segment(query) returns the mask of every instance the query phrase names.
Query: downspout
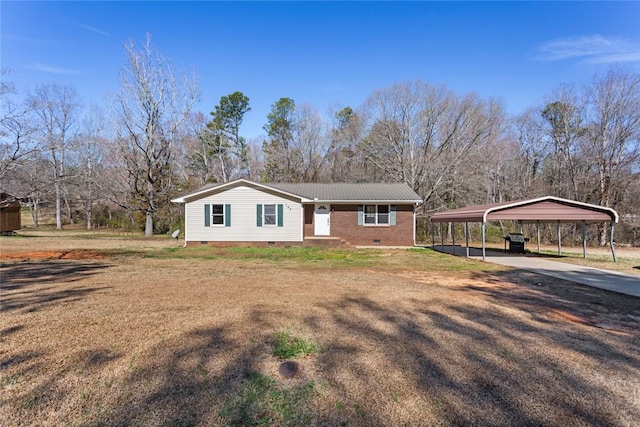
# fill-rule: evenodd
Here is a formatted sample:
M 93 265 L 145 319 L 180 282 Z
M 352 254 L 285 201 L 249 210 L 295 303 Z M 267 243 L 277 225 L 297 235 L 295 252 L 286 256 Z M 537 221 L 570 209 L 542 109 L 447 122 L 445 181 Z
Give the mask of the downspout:
M 413 212 L 413 246 L 415 247 L 417 246 L 416 239 L 416 213 L 417 205 L 414 205 Z
M 183 248 L 186 248 L 187 246 L 187 227 L 186 223 L 187 219 L 187 213 L 186 215 L 187 206 L 185 202 L 184 205 L 184 216 L 185 220 L 184 225 L 184 241 Z
M 301 211 L 301 241 L 304 246 L 304 238 L 305 220 L 305 209 L 306 209 L 305 205 L 301 202 L 300 201 Z M 331 216 L 331 209 L 329 215 Z

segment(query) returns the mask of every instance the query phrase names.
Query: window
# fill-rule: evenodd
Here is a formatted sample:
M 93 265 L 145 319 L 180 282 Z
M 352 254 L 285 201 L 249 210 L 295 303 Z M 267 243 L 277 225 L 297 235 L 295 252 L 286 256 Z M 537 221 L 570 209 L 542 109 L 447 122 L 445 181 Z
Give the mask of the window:
M 277 221 L 276 206 L 275 204 L 265 204 L 264 207 L 264 224 L 265 226 L 270 225 L 276 225 Z
M 377 205 L 365 205 L 364 213 L 365 217 L 365 224 L 370 224 L 375 225 L 376 223 L 376 219 Z
M 383 224 L 388 225 L 389 223 L 389 205 L 378 205 L 378 212 L 377 223 L 379 224 Z
M 359 225 L 395 225 L 395 205 L 393 208 L 389 205 L 365 205 L 361 207 L 362 215 L 359 220 Z
M 283 227 L 284 215 L 284 204 L 258 204 L 256 207 L 256 219 L 257 227 L 272 226 Z
M 214 204 L 212 205 L 211 206 L 211 216 L 212 214 L 211 223 L 213 225 L 223 225 L 225 224 L 224 219 L 225 219 L 224 214 L 224 205 L 220 204 Z
M 231 227 L 231 204 L 204 204 L 204 226 L 207 227 L 218 226 Z

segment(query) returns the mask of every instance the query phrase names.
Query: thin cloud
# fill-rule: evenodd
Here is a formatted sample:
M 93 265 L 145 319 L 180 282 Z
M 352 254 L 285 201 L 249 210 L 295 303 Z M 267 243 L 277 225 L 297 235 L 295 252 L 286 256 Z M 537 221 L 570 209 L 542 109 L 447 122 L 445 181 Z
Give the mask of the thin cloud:
M 605 55 L 593 58 L 587 61 L 590 63 L 598 64 L 634 62 L 640 62 L 640 50 L 635 52 L 621 53 L 619 54 Z
M 640 54 L 640 48 L 633 46 L 625 40 L 618 38 L 607 38 L 596 34 L 596 35 L 573 38 L 560 39 L 551 41 L 539 46 L 532 58 L 541 61 L 554 61 L 570 59 L 580 59 L 588 63 L 636 62 Z
M 82 28 L 91 32 L 102 35 L 106 37 L 111 37 L 111 34 L 107 32 L 97 28 L 87 25 L 80 23 L 75 23 L 78 27 Z
M 36 44 L 44 44 L 53 45 L 58 44 L 52 40 L 44 39 L 39 39 L 33 38 L 12 34 L 3 34 L 2 36 L 5 40 L 9 41 L 24 42 Z
M 39 63 L 33 63 L 26 67 L 32 70 L 53 74 L 77 74 L 81 71 L 76 70 L 52 66 L 47 64 Z

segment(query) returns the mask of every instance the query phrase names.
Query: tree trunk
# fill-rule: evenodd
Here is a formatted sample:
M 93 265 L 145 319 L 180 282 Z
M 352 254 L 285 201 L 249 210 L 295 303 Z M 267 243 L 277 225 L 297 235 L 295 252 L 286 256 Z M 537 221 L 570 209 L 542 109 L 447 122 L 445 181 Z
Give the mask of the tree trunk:
M 609 228 L 605 225 L 601 227 L 600 232 L 600 241 L 599 243 L 601 247 L 603 247 L 607 245 L 607 240 L 608 234 L 607 229 Z
M 64 200 L 65 208 L 67 212 L 68 219 L 70 224 L 74 224 L 74 219 L 72 215 L 72 211 L 71 206 L 68 198 L 65 194 Z
M 91 230 L 92 228 L 92 203 L 90 198 L 86 205 L 87 226 L 87 230 Z
M 61 199 L 60 182 L 56 179 L 55 185 L 56 207 L 56 229 L 61 230 L 62 228 L 62 216 L 61 218 L 62 212 Z
M 33 198 L 30 205 L 30 209 L 33 222 L 35 227 L 39 227 L 39 221 L 38 204 L 38 200 Z
M 144 236 L 147 237 L 152 237 L 153 235 L 153 214 L 150 212 L 146 212 L 146 219 Z

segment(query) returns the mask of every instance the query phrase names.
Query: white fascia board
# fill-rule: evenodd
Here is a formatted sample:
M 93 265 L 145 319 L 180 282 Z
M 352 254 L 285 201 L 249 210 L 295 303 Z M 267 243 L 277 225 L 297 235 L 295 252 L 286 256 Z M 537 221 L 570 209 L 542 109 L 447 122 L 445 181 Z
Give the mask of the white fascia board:
M 200 197 L 197 196 L 203 196 L 213 192 L 224 191 L 224 188 L 241 183 L 244 184 L 275 192 L 291 197 L 299 199 L 303 203 L 308 202 L 312 202 L 313 200 L 308 199 L 296 194 L 286 192 L 276 188 L 244 179 L 239 179 L 198 191 L 176 199 L 172 199 L 171 202 L 178 203 L 186 203 L 192 199 Z
M 422 200 L 325 200 L 315 199 L 313 200 L 309 200 L 309 202 L 318 203 L 346 204 L 379 204 L 383 203 L 388 204 L 414 204 L 418 205 L 422 204 Z

